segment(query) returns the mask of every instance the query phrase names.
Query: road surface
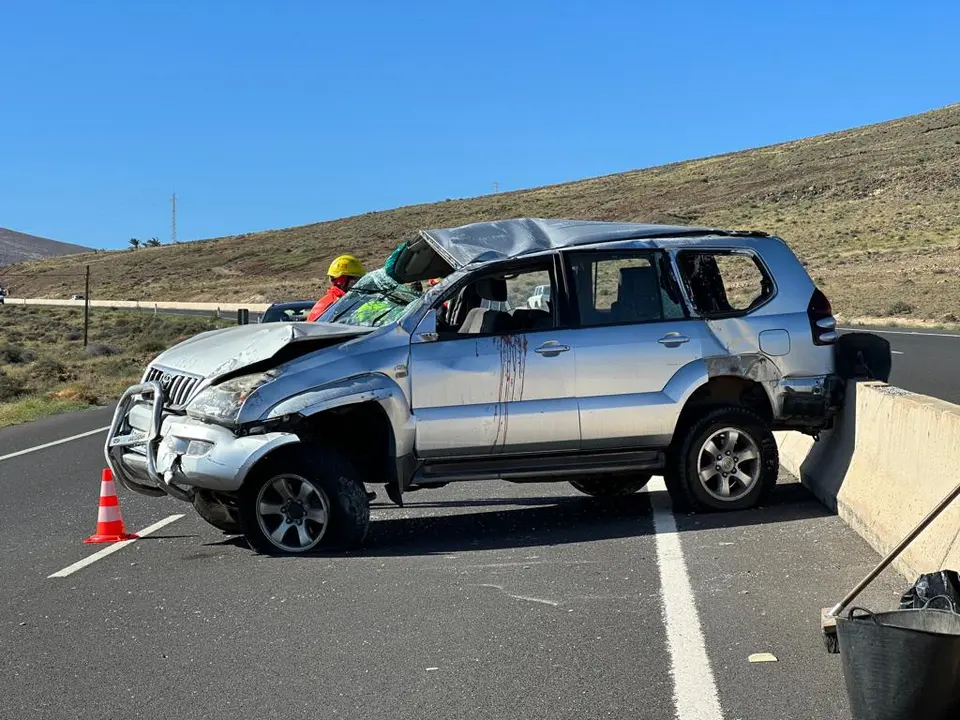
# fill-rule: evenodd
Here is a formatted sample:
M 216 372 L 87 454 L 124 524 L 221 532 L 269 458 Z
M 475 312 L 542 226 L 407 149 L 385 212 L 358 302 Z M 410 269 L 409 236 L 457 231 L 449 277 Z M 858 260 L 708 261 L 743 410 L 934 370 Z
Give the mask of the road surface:
M 890 384 L 918 393 L 960 404 L 960 335 L 942 332 L 916 331 L 904 328 L 857 328 L 856 332 L 875 332 L 890 342 L 893 358 Z
M 184 512 L 185 517 L 63 578 L 48 578 L 102 548 L 80 543 L 94 530 L 104 434 L 110 411 L 100 410 L 0 431 L 0 554 L 0 688 L 0 718 L 173 718 L 187 720 L 251 717 L 302 718 L 639 718 L 696 720 L 849 718 L 838 657 L 821 649 L 818 610 L 837 601 L 879 559 L 856 535 L 786 476 L 764 509 L 723 515 L 673 516 L 661 487 L 609 506 L 581 496 L 566 484 L 465 484 L 411 494 L 406 509 L 376 500 L 371 535 L 364 551 L 348 555 L 273 559 L 255 555 L 240 541 L 209 528 L 183 503 L 139 497 L 121 489 L 121 509 L 129 530 L 137 530 Z M 893 609 L 906 581 L 887 573 L 862 598 L 870 608 Z M 748 655 L 771 651 L 780 662 L 751 665 Z M 34 447 L 93 430 L 93 434 L 33 451 Z

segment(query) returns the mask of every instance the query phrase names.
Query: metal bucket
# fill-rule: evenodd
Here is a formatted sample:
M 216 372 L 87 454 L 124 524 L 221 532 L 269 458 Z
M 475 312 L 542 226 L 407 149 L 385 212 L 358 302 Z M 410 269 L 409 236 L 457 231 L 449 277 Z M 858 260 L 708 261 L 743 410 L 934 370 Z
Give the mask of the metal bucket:
M 852 607 L 848 614 L 837 618 L 837 631 L 844 679 L 853 720 L 958 720 L 960 716 L 960 613 L 929 608 L 876 613 Z

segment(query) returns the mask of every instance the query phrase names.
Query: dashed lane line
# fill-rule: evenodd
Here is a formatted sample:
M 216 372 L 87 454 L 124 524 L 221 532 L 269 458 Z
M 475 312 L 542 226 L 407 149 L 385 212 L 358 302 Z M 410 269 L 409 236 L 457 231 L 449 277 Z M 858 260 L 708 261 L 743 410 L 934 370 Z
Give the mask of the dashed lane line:
M 137 541 L 137 538 L 114 543 L 83 559 L 59 571 L 48 576 L 48 579 L 55 578 L 64 578 L 112 554 Z M 167 517 L 135 533 L 141 538 L 147 536 L 160 529 L 184 517 L 184 514 L 176 514 Z
M 0 462 L 11 459 L 76 440 L 88 437 L 105 432 L 110 429 L 110 425 L 90 431 L 54 441 L 29 448 L 0 456 Z
M 673 679 L 676 716 L 679 720 L 723 720 L 719 697 L 711 667 L 677 528 L 663 479 L 655 476 L 647 485 L 653 513 L 658 564 L 662 595 L 662 608 Z

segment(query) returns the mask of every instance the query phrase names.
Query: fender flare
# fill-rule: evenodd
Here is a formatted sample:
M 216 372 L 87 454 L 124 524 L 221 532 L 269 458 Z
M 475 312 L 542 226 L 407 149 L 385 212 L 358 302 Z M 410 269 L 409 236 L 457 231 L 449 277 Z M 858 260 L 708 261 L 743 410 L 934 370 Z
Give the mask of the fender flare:
M 376 402 L 384 411 L 393 430 L 397 457 L 412 452 L 414 443 L 414 423 L 409 403 L 401 387 L 387 376 L 379 373 L 371 373 L 340 380 L 307 390 L 292 397 L 287 398 L 275 405 L 261 418 L 265 421 L 292 415 L 308 418 L 330 410 L 347 406 Z

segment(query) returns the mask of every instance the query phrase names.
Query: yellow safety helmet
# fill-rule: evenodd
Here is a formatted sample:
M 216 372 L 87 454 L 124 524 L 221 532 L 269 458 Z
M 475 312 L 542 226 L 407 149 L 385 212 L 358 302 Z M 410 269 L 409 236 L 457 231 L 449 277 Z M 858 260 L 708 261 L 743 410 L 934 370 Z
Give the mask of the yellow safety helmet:
M 332 262 L 328 270 L 328 276 L 332 278 L 337 278 L 345 276 L 360 277 L 365 274 L 365 270 L 362 264 L 358 259 L 351 255 L 341 255 Z

